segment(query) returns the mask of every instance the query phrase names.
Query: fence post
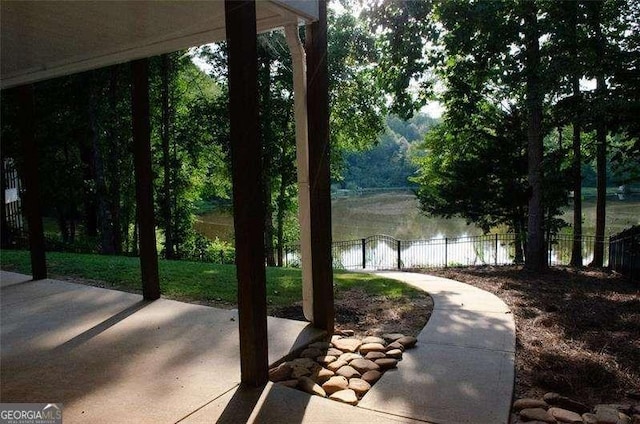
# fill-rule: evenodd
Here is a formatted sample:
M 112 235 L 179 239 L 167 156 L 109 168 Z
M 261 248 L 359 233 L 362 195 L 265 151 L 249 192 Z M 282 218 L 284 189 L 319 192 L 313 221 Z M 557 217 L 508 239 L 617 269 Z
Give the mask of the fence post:
M 362 244 L 362 268 L 365 269 L 366 267 L 366 238 L 362 238 L 361 242 Z
M 402 268 L 401 253 L 401 242 L 399 239 L 397 242 L 397 265 L 399 270 L 403 269 Z
M 448 266 L 448 239 L 449 238 L 445 237 L 445 260 L 444 267 L 447 268 Z
M 495 266 L 499 265 L 498 264 L 498 242 L 499 244 L 498 238 L 498 234 L 495 234 Z

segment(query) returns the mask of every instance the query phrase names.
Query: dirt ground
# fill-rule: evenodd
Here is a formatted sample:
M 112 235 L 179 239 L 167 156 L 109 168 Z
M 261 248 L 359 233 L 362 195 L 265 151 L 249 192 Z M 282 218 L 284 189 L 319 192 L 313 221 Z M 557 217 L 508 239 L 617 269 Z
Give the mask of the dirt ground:
M 516 397 L 541 397 L 544 393 L 552 391 L 578 399 L 588 404 L 622 402 L 626 399 L 637 399 L 640 394 L 640 285 L 630 283 L 618 275 L 594 270 L 576 270 L 558 267 L 541 274 L 530 274 L 518 267 L 484 267 L 478 268 L 438 270 L 429 273 L 467 283 L 496 294 L 509 305 L 515 316 L 517 329 L 516 378 Z
M 359 289 L 351 289 L 336 294 L 335 302 L 336 314 L 336 330 L 354 330 L 356 336 L 361 337 L 370 335 L 379 336 L 385 333 L 399 333 L 416 336 L 426 324 L 433 308 L 433 303 L 431 299 L 426 293 L 412 299 L 403 298 L 397 299 L 391 299 L 385 296 L 368 294 Z M 269 311 L 269 315 L 284 318 L 303 320 L 302 305 L 300 303 L 282 308 L 275 308 Z

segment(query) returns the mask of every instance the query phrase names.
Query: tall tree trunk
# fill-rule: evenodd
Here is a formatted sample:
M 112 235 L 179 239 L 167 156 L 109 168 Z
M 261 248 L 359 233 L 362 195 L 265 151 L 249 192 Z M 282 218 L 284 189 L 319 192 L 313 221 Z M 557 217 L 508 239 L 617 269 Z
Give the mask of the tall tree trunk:
M 161 78 L 162 84 L 161 88 L 162 104 L 162 138 L 163 170 L 164 178 L 163 182 L 162 211 L 164 224 L 165 242 L 165 257 L 171 259 L 175 258 L 173 235 L 172 208 L 171 183 L 170 137 L 170 118 L 171 114 L 170 110 L 169 99 L 170 59 L 168 54 L 161 55 Z
M 97 223 L 100 230 L 100 239 L 101 253 L 112 254 L 114 253 L 112 242 L 107 196 L 107 189 L 102 153 L 100 146 L 97 119 L 97 98 L 96 87 L 93 81 L 93 77 L 89 74 L 89 81 L 88 114 L 90 133 L 92 155 L 91 160 L 93 164 L 94 178 L 96 190 Z
M 572 145 L 573 151 L 572 166 L 573 188 L 574 195 L 573 198 L 573 240 L 572 253 L 570 265 L 575 267 L 579 267 L 583 265 L 582 247 L 582 182 L 581 167 L 582 163 L 581 150 L 581 127 L 579 115 L 577 111 L 572 123 L 573 131 Z M 574 76 L 573 89 L 574 95 L 579 102 L 580 97 L 579 84 L 579 77 Z
M 277 248 L 277 267 L 283 267 L 284 243 L 284 222 L 286 215 L 286 194 L 287 182 L 285 176 L 284 177 L 285 170 L 281 170 L 281 174 L 279 191 L 277 203 L 278 207 L 277 214 L 276 244 Z
M 524 261 L 523 238 L 523 227 L 521 219 L 518 217 L 513 219 L 514 243 L 515 254 L 514 257 L 514 264 L 522 264 Z
M 532 271 L 541 271 L 547 267 L 547 258 L 545 242 L 544 217 L 544 212 L 542 194 L 542 163 L 544 151 L 542 133 L 542 118 L 543 96 L 540 77 L 540 68 L 541 64 L 537 15 L 538 9 L 533 1 L 525 1 L 522 5 L 524 13 L 526 60 L 525 71 L 527 76 L 526 81 L 526 96 L 528 116 L 528 127 L 527 131 L 528 143 L 528 177 L 529 185 L 528 226 L 527 248 L 525 259 L 525 268 Z
M 574 107 L 572 123 L 572 145 L 573 155 L 572 162 L 573 194 L 573 240 L 572 253 L 570 265 L 575 267 L 579 267 L 583 266 L 582 245 L 582 182 L 581 167 L 582 163 L 581 146 L 581 118 L 582 103 L 579 83 L 580 77 L 580 73 L 578 69 L 577 44 L 577 33 L 578 1 L 571 3 L 572 11 L 570 14 L 570 37 L 572 61 L 574 68 L 572 74 L 572 92 L 574 99 Z
M 260 103 L 262 114 L 262 130 L 264 143 L 263 148 L 263 191 L 265 210 L 265 253 L 267 266 L 276 266 L 274 244 L 273 204 L 272 206 L 271 192 L 272 188 L 271 179 L 273 164 L 271 146 L 273 146 L 275 141 L 270 118 L 272 105 L 270 89 L 271 81 L 271 60 L 266 53 L 260 70 L 261 76 L 260 80 L 261 82 L 262 98 Z
M 121 206 L 120 202 L 121 194 L 121 173 L 119 156 L 120 144 L 120 140 L 118 124 L 120 118 L 117 113 L 118 95 L 118 71 L 120 64 L 110 67 L 109 101 L 111 116 L 109 124 L 109 136 L 110 148 L 108 149 L 110 174 L 109 195 L 109 199 L 111 218 L 111 237 L 112 249 L 115 254 L 121 254 L 123 241 L 121 226 Z
M 599 268 L 603 266 L 604 260 L 604 242 L 606 211 L 606 138 L 607 132 L 604 114 L 605 110 L 604 104 L 607 91 L 603 66 L 601 61 L 604 60 L 605 49 L 604 48 L 604 40 L 601 29 L 601 13 L 603 4 L 599 1 L 591 2 L 590 24 L 594 34 L 593 43 L 594 52 L 599 61 L 596 65 L 596 79 L 597 85 L 596 89 L 598 106 L 596 109 L 598 112 L 595 117 L 596 121 L 596 161 L 597 179 L 596 202 L 596 220 L 594 252 L 594 257 L 590 266 Z
M 602 117 L 597 124 L 596 135 L 596 162 L 597 178 L 596 201 L 596 221 L 595 234 L 594 257 L 591 266 L 599 268 L 603 266 L 604 256 L 604 244 L 606 213 L 606 128 Z M 597 80 L 597 91 L 604 91 L 604 78 L 600 76 Z

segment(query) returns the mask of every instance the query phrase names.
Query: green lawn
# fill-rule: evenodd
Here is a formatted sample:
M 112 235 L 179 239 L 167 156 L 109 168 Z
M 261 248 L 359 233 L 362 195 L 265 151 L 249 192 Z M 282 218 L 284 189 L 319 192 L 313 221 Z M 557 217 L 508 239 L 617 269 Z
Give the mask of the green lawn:
M 193 262 L 159 260 L 159 267 L 161 290 L 164 296 L 185 301 L 228 304 L 235 305 L 237 296 L 235 266 Z M 50 277 L 72 277 L 105 283 L 106 287 L 128 291 L 140 292 L 140 271 L 138 258 L 130 257 L 50 252 L 47 255 L 48 270 Z M 336 297 L 346 290 L 357 288 L 369 294 L 396 299 L 404 297 L 412 298 L 422 295 L 419 291 L 397 281 L 377 277 L 366 274 L 337 271 L 333 273 Z M 287 306 L 301 300 L 301 273 L 300 269 L 284 268 L 267 268 L 267 299 L 270 307 Z M 29 251 L 0 250 L 0 268 L 9 271 L 30 274 Z

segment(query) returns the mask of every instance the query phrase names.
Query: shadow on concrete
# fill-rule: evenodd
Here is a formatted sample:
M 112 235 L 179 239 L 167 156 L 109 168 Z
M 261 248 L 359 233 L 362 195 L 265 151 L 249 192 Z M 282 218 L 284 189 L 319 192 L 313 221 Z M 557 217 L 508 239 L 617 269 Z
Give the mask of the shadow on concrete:
M 141 300 L 118 313 L 110 317 L 86 331 L 73 338 L 53 349 L 52 353 L 55 354 L 60 353 L 64 354 L 97 336 L 116 324 L 120 322 L 145 307 L 149 305 L 152 301 Z
M 51 280 L 29 282 L 2 292 L 0 342 L 2 356 L 0 398 L 2 402 L 59 402 L 65 405 L 64 415 L 72 422 L 174 422 L 233 389 L 240 382 L 239 347 L 237 312 L 163 299 L 145 303 L 139 295 Z M 270 358 L 282 357 L 314 331 L 303 323 L 269 318 Z M 241 392 L 233 402 L 238 405 L 251 403 L 256 392 Z

